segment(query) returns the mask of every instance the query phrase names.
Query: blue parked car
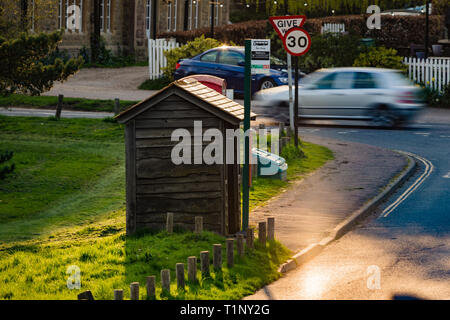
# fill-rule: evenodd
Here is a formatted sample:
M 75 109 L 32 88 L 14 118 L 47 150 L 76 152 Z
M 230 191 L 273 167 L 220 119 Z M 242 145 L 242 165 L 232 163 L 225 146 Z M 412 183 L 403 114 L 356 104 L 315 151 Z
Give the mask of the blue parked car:
M 244 76 L 245 54 L 244 47 L 239 47 L 224 46 L 208 50 L 190 59 L 182 59 L 178 61 L 174 75 L 175 80 L 181 79 L 186 76 L 197 74 L 206 74 L 216 76 L 226 80 L 228 89 L 233 89 L 236 94 L 244 94 Z M 288 73 L 283 68 L 283 66 L 277 65 L 280 70 L 270 69 L 269 74 L 262 74 L 252 75 L 252 94 L 259 90 L 271 88 L 277 86 L 288 84 Z

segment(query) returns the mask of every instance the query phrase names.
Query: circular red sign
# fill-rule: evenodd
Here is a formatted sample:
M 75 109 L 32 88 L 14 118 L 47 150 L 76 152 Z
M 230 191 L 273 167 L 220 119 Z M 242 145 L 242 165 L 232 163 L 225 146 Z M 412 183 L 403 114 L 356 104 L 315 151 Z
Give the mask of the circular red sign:
M 288 53 L 294 56 L 301 56 L 307 53 L 311 46 L 311 38 L 307 31 L 299 27 L 295 27 L 287 31 L 283 40 L 284 47 Z

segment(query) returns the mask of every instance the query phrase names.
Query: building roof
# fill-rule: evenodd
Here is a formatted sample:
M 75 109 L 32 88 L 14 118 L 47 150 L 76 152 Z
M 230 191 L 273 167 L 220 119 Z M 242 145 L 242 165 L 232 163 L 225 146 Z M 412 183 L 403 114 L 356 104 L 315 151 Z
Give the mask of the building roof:
M 119 123 L 124 123 L 150 108 L 157 103 L 172 94 L 177 94 L 186 97 L 186 96 L 181 93 L 187 93 L 191 96 L 195 97 L 196 102 L 202 102 L 207 104 L 206 111 L 212 112 L 226 121 L 231 122 L 239 122 L 244 120 L 244 107 L 238 103 L 232 100 L 212 89 L 206 86 L 194 79 L 190 78 L 191 79 L 182 79 L 175 81 L 148 98 L 130 107 L 119 114 L 115 117 Z M 251 118 L 255 118 L 257 114 L 251 113 Z M 201 103 L 199 107 L 206 106 Z

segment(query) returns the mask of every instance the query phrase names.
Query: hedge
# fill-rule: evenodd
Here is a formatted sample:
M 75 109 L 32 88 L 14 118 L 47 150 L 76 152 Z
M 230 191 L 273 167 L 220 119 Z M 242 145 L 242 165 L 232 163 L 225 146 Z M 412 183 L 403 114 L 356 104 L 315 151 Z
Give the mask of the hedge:
M 369 15 L 349 15 L 347 16 L 336 16 L 312 19 L 307 20 L 304 27 L 309 33 L 314 34 L 320 33 L 323 23 L 344 23 L 348 32 L 355 35 L 366 38 L 367 37 L 376 39 L 378 45 L 396 49 L 405 54 L 406 50 L 412 43 L 417 44 L 424 44 L 425 16 L 397 16 L 383 15 L 381 20 L 382 26 L 381 30 L 369 30 L 365 24 Z M 266 38 L 273 29 L 268 20 L 256 20 L 228 25 L 215 28 L 214 38 L 225 43 L 233 42 L 239 45 L 243 45 L 246 38 Z M 186 43 L 203 34 L 210 35 L 210 28 L 196 29 L 198 30 L 172 32 L 159 34 L 158 37 L 165 38 L 175 37 L 179 43 Z M 444 23 L 444 15 L 430 15 L 430 44 L 436 43 L 439 39 L 443 37 Z

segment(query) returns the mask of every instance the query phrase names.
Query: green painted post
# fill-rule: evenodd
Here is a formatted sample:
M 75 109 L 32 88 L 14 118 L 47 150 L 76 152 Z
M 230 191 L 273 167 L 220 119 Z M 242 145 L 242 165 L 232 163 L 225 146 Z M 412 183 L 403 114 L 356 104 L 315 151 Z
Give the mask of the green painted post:
M 245 40 L 245 67 L 244 90 L 244 132 L 247 133 L 250 128 L 250 120 L 251 98 L 251 40 Z M 249 136 L 245 134 L 244 139 L 244 162 L 242 182 L 243 189 L 242 191 L 243 195 L 242 212 L 242 230 L 244 231 L 248 228 L 249 220 L 249 161 L 250 157 L 249 152 Z

